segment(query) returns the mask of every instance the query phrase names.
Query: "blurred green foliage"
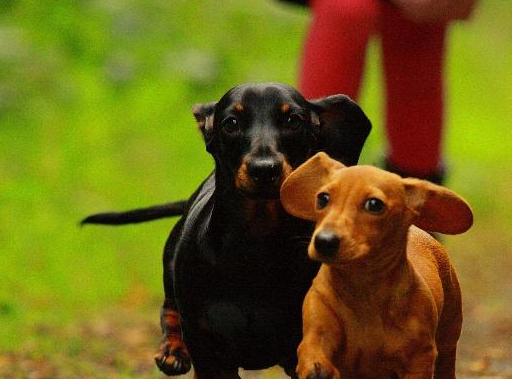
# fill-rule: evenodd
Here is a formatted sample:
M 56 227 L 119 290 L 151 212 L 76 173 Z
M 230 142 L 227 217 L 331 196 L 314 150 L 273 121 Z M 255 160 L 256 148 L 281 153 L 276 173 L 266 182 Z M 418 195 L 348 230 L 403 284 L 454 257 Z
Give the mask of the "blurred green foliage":
M 161 251 L 173 220 L 119 229 L 77 228 L 78 221 L 87 214 L 103 210 L 132 208 L 188 197 L 212 167 L 212 161 L 205 151 L 190 110 L 195 102 L 214 100 L 238 82 L 277 80 L 292 82 L 294 77 L 294 60 L 306 17 L 262 2 L 248 5 L 236 1 L 216 2 L 99 0 L 95 1 L 14 1 L 0 3 L 0 225 L 2 248 L 0 259 L 0 349 L 20 349 L 31 339 L 38 339 L 40 325 L 62 325 L 131 298 L 134 291 L 142 291 L 146 302 L 157 305 L 161 297 Z M 154 305 L 156 323 L 159 308 Z
M 156 324 L 161 292 L 161 249 L 174 220 L 117 228 L 77 227 L 78 221 L 88 214 L 104 210 L 132 208 L 186 198 L 213 167 L 189 111 L 194 103 L 215 100 L 236 83 L 270 81 L 295 82 L 297 61 L 308 18 L 307 11 L 266 0 L 253 1 L 115 0 L 2 0 L 0 8 L 0 351 L 18 351 L 34 341 L 49 350 L 59 344 L 59 340 L 40 332 L 45 325 L 60 326 L 86 319 L 96 312 L 119 303 L 153 307 Z M 469 257 L 477 259 L 483 249 L 500 250 L 500 254 L 484 264 L 494 265 L 493 274 L 504 275 L 500 294 L 512 290 L 509 268 L 512 252 L 510 246 L 512 198 L 510 194 L 512 133 L 512 9 L 506 0 L 483 1 L 472 22 L 456 24 L 451 30 L 447 69 L 448 128 L 446 146 L 451 172 L 450 185 L 468 198 L 477 212 L 477 231 L 457 238 Z M 363 154 L 362 162 L 378 164 L 383 151 L 381 94 L 378 45 L 371 45 L 369 67 L 361 103 L 376 126 Z M 467 276 L 489 285 L 493 277 L 466 263 L 461 255 L 455 256 Z

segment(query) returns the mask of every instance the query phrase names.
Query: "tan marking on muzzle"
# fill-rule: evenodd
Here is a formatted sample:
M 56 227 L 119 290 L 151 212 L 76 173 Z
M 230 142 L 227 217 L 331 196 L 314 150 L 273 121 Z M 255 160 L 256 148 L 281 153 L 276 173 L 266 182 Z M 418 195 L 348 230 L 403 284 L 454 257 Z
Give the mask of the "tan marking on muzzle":
M 242 163 L 239 168 L 235 179 L 235 184 L 236 188 L 243 190 L 250 191 L 254 188 L 254 183 L 250 176 L 248 172 L 248 156 L 245 156 L 242 161 Z

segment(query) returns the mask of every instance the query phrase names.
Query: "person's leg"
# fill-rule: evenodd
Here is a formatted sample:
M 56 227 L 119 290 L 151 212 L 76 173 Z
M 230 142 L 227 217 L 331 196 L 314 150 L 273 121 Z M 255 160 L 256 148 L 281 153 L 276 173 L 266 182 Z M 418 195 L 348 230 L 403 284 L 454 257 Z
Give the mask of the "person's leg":
M 387 160 L 388 168 L 402 175 L 426 178 L 440 183 L 443 178 L 442 147 L 444 107 L 444 94 L 443 71 L 446 28 L 446 24 L 419 24 L 406 20 L 392 5 L 385 5 L 382 9 L 381 37 L 386 88 L 386 129 L 389 145 Z
M 376 31 L 380 9 L 380 0 L 313 0 L 311 4 L 312 18 L 305 44 L 300 67 L 299 89 L 306 98 L 316 98 L 339 93 L 343 93 L 353 98 L 357 98 L 364 67 L 365 55 L 369 36 Z

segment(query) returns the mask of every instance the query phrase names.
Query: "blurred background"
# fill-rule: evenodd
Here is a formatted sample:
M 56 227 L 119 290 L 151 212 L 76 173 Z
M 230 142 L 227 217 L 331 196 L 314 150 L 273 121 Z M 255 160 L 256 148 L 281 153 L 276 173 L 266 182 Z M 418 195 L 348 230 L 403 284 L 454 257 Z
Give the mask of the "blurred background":
M 267 0 L 244 1 L 92 0 L 72 1 L 2 0 L 0 4 L 0 378 L 162 378 L 151 359 L 160 337 L 158 313 L 163 296 L 161 277 L 161 250 L 175 219 L 122 227 L 78 227 L 79 220 L 88 214 L 108 210 L 123 210 L 187 198 L 213 167 L 190 111 L 194 103 L 215 100 L 237 83 L 276 81 L 296 84 L 298 58 L 309 15 L 306 9 Z M 512 378 L 512 193 L 512 6 L 508 0 L 482 0 L 471 22 L 455 24 L 450 31 L 447 70 L 448 94 L 446 149 L 449 167 L 448 186 L 467 198 L 475 210 L 475 225 L 467 234 L 444 238 L 460 277 L 464 294 L 465 320 L 458 365 L 459 377 Z M 360 162 L 379 165 L 385 150 L 382 126 L 382 97 L 379 46 L 371 45 L 361 105 L 375 125 Z M 242 377 L 285 378 L 279 369 L 256 373 L 242 372 Z

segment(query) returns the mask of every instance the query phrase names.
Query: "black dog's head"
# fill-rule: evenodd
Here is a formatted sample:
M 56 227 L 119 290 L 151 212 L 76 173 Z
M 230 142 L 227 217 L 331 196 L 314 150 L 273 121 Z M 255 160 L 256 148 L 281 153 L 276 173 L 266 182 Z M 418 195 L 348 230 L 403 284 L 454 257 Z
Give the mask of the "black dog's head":
M 356 164 L 364 142 L 371 129 L 371 123 L 360 108 L 350 99 L 343 95 L 336 95 L 312 101 L 306 101 L 299 92 L 287 85 L 276 83 L 248 84 L 235 87 L 229 91 L 217 102 L 193 106 L 193 112 L 204 138 L 208 152 L 212 154 L 216 162 L 216 170 L 222 172 L 238 191 L 251 199 L 278 199 L 280 186 L 290 172 L 318 151 L 325 151 L 332 157 L 348 165 Z

